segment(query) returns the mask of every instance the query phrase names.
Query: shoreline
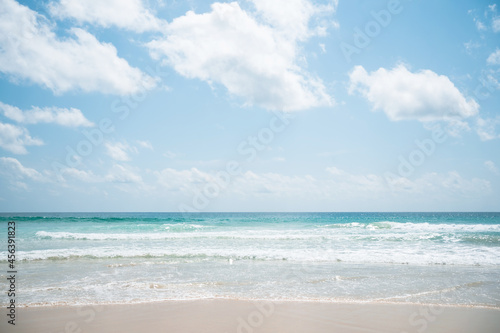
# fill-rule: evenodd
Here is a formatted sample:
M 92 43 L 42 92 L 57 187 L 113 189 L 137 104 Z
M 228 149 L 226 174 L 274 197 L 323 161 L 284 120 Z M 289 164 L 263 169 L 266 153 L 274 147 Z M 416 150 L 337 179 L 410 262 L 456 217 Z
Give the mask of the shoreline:
M 439 303 L 400 302 L 380 300 L 337 300 L 315 299 L 288 299 L 250 298 L 236 298 L 214 297 L 208 297 L 206 298 L 178 299 L 151 300 L 122 302 L 123 301 L 79 304 L 75 303 L 71 304 L 67 303 L 53 304 L 43 304 L 35 303 L 26 305 L 22 304 L 16 305 L 16 308 L 42 308 L 77 307 L 100 306 L 123 306 L 147 304 L 163 303 L 186 302 L 209 301 L 225 301 L 248 302 L 260 302 L 283 303 L 318 303 L 325 304 L 368 305 L 395 305 L 433 307 L 458 308 L 476 308 L 483 309 L 500 310 L 500 306 L 480 304 L 461 304 Z M 8 306 L 8 303 L 0 304 L 1 308 Z
M 113 331 L 128 332 L 196 332 L 215 333 L 234 332 L 238 333 L 305 332 L 321 333 L 332 332 L 385 332 L 389 333 L 434 332 L 480 332 L 489 333 L 497 332 L 500 325 L 500 308 L 489 308 L 474 306 L 461 306 L 376 302 L 351 303 L 345 302 L 246 300 L 224 299 L 197 299 L 150 302 L 127 304 L 68 305 L 21 307 L 17 308 L 15 332 L 49 332 L 92 332 L 96 333 Z M 6 309 L 3 307 L 0 331 L 8 332 L 15 328 L 6 321 Z

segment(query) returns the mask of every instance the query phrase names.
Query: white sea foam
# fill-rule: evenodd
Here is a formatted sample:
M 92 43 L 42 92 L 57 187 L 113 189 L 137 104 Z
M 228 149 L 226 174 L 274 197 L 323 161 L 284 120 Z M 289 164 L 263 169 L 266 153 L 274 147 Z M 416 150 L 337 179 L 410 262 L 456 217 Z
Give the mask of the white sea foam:
M 425 222 L 421 223 L 417 223 L 407 222 L 403 223 L 399 222 L 381 221 L 380 222 L 364 223 L 355 222 L 319 225 L 316 227 L 321 228 L 335 228 L 358 229 L 378 230 L 383 229 L 387 229 L 418 232 L 467 232 L 500 232 L 500 224 L 443 224 L 434 224 Z
M 126 233 L 81 233 L 40 231 L 36 232 L 36 237 L 40 239 L 52 239 L 82 241 L 109 241 L 174 240 L 181 239 L 188 240 L 202 239 L 222 242 L 231 240 L 254 241 L 274 241 L 312 241 L 316 242 L 329 241 L 341 242 L 345 241 L 362 242 L 360 241 L 371 242 L 381 241 L 392 242 L 413 242 L 424 241 L 442 243 L 455 243 L 459 242 L 481 244 L 500 244 L 500 233 L 489 231 L 489 235 L 466 231 L 451 232 L 447 231 L 439 231 L 434 229 L 413 231 L 413 232 L 392 228 L 381 230 L 339 231 L 335 229 L 293 230 L 238 230 L 218 231 L 168 232 Z
M 380 263 L 430 265 L 441 264 L 456 265 L 500 265 L 500 247 L 489 247 L 480 248 L 457 246 L 450 244 L 427 247 L 419 245 L 402 247 L 396 252 L 393 248 L 376 242 L 371 246 L 350 245 L 346 243 L 335 246 L 326 244 L 312 249 L 306 243 L 301 246 L 297 243 L 297 248 L 285 247 L 275 247 L 264 244 L 260 247 L 248 244 L 232 247 L 221 244 L 209 244 L 199 245 L 189 241 L 182 248 L 172 244 L 142 244 L 113 246 L 109 245 L 104 246 L 78 247 L 57 249 L 18 251 L 18 258 L 25 261 L 42 260 L 68 260 L 102 258 L 151 258 L 164 258 L 169 261 L 177 261 L 184 262 L 206 260 L 275 260 L 286 260 L 294 262 L 317 262 Z M 5 256 L 0 259 L 6 260 Z

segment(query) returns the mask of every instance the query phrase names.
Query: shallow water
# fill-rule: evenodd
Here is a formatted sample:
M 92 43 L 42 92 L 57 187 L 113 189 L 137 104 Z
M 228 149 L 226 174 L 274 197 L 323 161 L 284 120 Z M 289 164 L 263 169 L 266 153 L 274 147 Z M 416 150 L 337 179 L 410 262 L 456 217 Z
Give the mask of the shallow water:
M 52 213 L 39 214 L 0 214 L 0 221 L 7 231 L 7 221 L 16 220 L 18 287 L 17 302 L 23 305 L 111 303 L 137 302 L 173 299 L 216 298 L 311 300 L 364 302 L 373 301 L 500 306 L 500 213 L 209 213 L 199 214 L 153 213 Z M 6 290 L 6 251 L 1 252 L 0 288 Z M 6 230 L 0 242 L 2 248 L 8 247 Z

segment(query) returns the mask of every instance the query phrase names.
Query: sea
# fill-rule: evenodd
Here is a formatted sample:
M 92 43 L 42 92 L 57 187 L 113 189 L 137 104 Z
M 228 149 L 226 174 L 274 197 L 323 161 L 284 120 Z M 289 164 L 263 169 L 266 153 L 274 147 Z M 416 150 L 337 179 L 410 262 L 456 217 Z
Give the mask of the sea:
M 341 302 L 374 302 L 438 304 L 500 308 L 500 213 L 1 213 L 0 218 L 0 288 L 5 295 L 9 288 L 7 248 L 8 244 L 8 221 L 15 221 L 15 238 L 16 306 L 76 305 L 153 302 L 168 300 L 220 299 Z M 10 300 L 3 296 L 0 301 L 3 307 Z

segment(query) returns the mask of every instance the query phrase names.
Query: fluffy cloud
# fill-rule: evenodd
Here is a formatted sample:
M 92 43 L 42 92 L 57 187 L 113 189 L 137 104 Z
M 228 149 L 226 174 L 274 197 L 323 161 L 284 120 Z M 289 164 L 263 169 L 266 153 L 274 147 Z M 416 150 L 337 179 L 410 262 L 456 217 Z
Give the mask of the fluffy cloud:
M 150 10 L 146 8 L 141 0 L 111 0 L 103 1 L 81 0 L 58 0 L 60 1 L 50 3 L 49 8 L 52 15 L 61 18 L 72 18 L 76 20 L 80 23 L 89 23 L 105 27 L 114 26 L 138 32 L 153 31 L 161 30 L 166 24 L 165 22 L 156 18 Z
M 62 93 L 70 90 L 95 91 L 116 94 L 129 94 L 154 87 L 157 81 L 138 69 L 130 66 L 126 60 L 118 57 L 116 48 L 110 44 L 100 42 L 92 35 L 82 29 L 74 28 L 69 31 L 69 37 L 59 38 L 44 17 L 13 0 L 2 0 L 0 4 L 0 71 L 8 75 L 14 80 L 25 79 L 48 88 L 57 93 Z
M 499 65 L 500 63 L 500 49 L 497 49 L 495 52 L 491 53 L 487 59 L 487 63 L 493 65 Z
M 46 177 L 34 169 L 25 167 L 20 163 L 17 159 L 8 157 L 0 157 L 0 162 L 2 173 L 8 175 L 12 179 L 22 179 L 22 180 L 26 179 L 41 182 L 45 182 L 49 180 Z
M 108 156 L 117 161 L 130 161 L 131 159 L 129 153 L 139 153 L 139 148 L 153 150 L 152 144 L 148 141 L 137 140 L 136 143 L 138 145 L 130 145 L 127 141 L 121 142 L 105 142 L 105 146 Z
M 374 110 L 382 110 L 392 121 L 409 120 L 418 120 L 423 122 L 444 120 L 451 121 L 466 118 L 476 115 L 479 110 L 479 106 L 474 99 L 465 97 L 446 76 L 439 75 L 429 70 L 423 70 L 415 73 L 411 72 L 402 64 L 390 70 L 381 68 L 376 71 L 369 73 L 361 66 L 356 66 L 350 74 L 350 93 L 357 91 L 369 101 L 371 102 Z
M 28 131 L 24 128 L 20 127 L 10 124 L 5 124 L 0 122 L 0 147 L 6 150 L 16 154 L 27 154 L 26 146 L 38 146 L 43 145 L 43 141 L 37 139 L 30 136 Z
M 175 19 L 167 28 L 165 37 L 154 40 L 147 44 L 154 59 L 162 59 L 164 64 L 170 65 L 179 73 L 188 78 L 197 78 L 210 84 L 215 83 L 221 84 L 232 94 L 242 98 L 249 105 L 258 105 L 268 109 L 289 111 L 333 104 L 333 99 L 327 94 L 326 89 L 321 80 L 309 74 L 298 65 L 299 53 L 298 42 L 304 40 L 312 33 L 308 28 L 308 23 L 312 15 L 319 10 L 306 0 L 284 1 L 265 1 L 253 0 L 257 11 L 254 15 L 242 9 L 236 2 L 228 3 L 213 3 L 211 13 L 197 14 L 191 11 L 184 16 Z
M 62 126 L 75 127 L 90 127 L 95 125 L 85 118 L 85 117 L 80 110 L 73 108 L 68 109 L 64 108 L 48 107 L 45 108 L 33 107 L 30 110 L 24 111 L 16 107 L 5 104 L 0 101 L 0 111 L 8 118 L 20 123 L 30 124 L 43 123 L 54 123 Z
M 482 31 L 487 30 L 487 29 L 484 23 L 479 20 L 475 19 L 474 22 L 475 20 L 477 30 Z
M 323 34 L 326 28 L 322 25 L 318 26 L 315 30 L 310 30 L 309 26 L 309 22 L 312 17 L 321 13 L 326 13 L 333 12 L 336 8 L 338 2 L 334 2 L 330 5 L 320 6 L 315 5 L 308 0 L 276 0 L 272 1 L 264 0 L 250 0 L 256 8 L 258 15 L 261 15 L 265 21 L 278 30 L 278 32 L 294 40 L 305 40 L 313 34 Z

